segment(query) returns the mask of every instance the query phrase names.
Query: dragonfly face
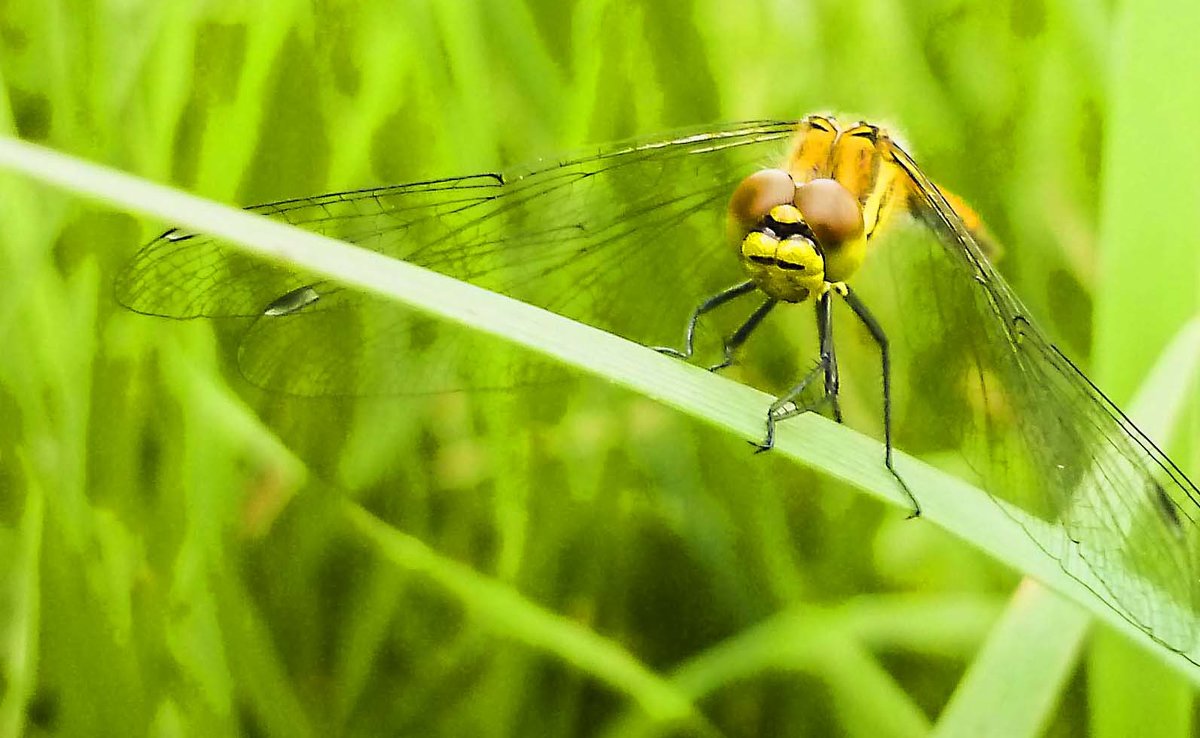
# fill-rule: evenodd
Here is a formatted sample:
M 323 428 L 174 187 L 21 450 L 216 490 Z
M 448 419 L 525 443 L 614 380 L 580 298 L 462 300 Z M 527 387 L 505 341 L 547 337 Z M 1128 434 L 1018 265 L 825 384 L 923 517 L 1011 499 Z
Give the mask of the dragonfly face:
M 739 257 L 745 271 L 757 288 L 773 299 L 796 303 L 806 301 L 810 296 L 823 294 L 826 287 L 823 250 L 801 212 L 792 204 L 780 204 L 771 208 L 741 240 Z
M 1188 655 L 1196 650 L 1200 595 L 1200 491 L 1047 339 L 989 259 L 995 252 L 973 212 L 933 184 L 909 154 L 884 131 L 865 122 L 843 127 L 825 115 L 800 120 L 738 123 L 625 142 L 499 175 L 491 173 L 296 199 L 256 206 L 255 211 L 489 288 L 651 346 L 668 345 L 686 328 L 683 356 L 691 356 L 701 317 L 724 338 L 725 366 L 778 303 L 812 301 L 817 315 L 819 364 L 772 407 L 767 427 L 801 411 L 820 408 L 839 418 L 840 373 L 882 368 L 885 381 L 898 366 L 896 428 L 936 427 L 992 496 L 1066 530 L 1068 546 L 1029 535 L 1080 582 L 1102 581 L 1097 594 L 1119 614 L 1158 641 Z M 397 305 L 249 257 L 214 238 L 171 230 L 141 249 L 115 283 L 117 298 L 130 309 L 155 315 L 244 319 L 237 364 L 250 383 L 291 395 L 401 395 L 520 384 L 526 377 L 485 367 L 488 350 L 467 332 L 454 332 Z M 854 342 L 834 342 L 832 314 L 842 301 L 872 339 L 870 364 L 846 361 Z M 717 308 L 756 294 L 761 302 L 740 324 L 724 324 Z M 910 216 L 912 237 L 878 246 L 900 215 Z M 888 389 L 883 394 L 884 435 L 890 449 L 893 407 Z M 886 275 L 892 282 L 872 293 L 868 283 Z M 900 259 L 895 273 L 877 268 L 892 258 Z M 733 285 L 740 263 L 748 278 Z M 813 386 L 823 404 L 807 402 Z

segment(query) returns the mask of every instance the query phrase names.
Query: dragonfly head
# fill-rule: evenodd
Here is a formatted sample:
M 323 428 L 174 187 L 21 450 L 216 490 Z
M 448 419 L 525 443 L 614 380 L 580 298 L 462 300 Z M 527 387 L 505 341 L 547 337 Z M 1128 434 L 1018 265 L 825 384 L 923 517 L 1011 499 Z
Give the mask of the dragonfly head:
M 730 200 L 729 213 L 730 230 L 739 246 L 739 257 L 747 273 L 764 292 L 774 298 L 790 302 L 801 302 L 822 291 L 826 281 L 841 281 L 851 276 L 861 264 L 866 244 L 861 207 L 846 188 L 832 179 L 818 179 L 798 185 L 787 172 L 777 169 L 765 169 L 752 174 L 740 183 Z

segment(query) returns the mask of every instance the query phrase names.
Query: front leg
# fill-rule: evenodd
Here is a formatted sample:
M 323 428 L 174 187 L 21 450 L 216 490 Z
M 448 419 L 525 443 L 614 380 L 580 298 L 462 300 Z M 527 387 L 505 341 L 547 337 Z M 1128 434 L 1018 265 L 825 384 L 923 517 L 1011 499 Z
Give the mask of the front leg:
M 736 298 L 749 293 L 757 289 L 756 285 L 751 279 L 724 290 L 708 298 L 697 307 L 689 319 L 685 333 L 684 349 L 680 350 L 672 347 L 660 346 L 652 347 L 658 352 L 687 360 L 693 355 L 695 332 L 699 319 L 706 313 Z
M 839 424 L 843 422 L 839 401 L 840 381 L 833 337 L 832 306 L 832 294 L 834 289 L 825 291 L 818 299 L 816 305 L 816 313 L 821 363 L 825 370 L 825 395 L 831 406 L 834 420 Z
M 749 337 L 752 332 L 760 325 L 762 321 L 779 302 L 773 298 L 769 298 L 747 318 L 747 319 L 724 343 L 724 357 L 722 362 L 709 367 L 709 371 L 716 372 L 733 364 L 733 357 L 735 352 Z
M 796 401 L 818 377 L 826 375 L 828 371 L 826 359 L 822 357 L 813 368 L 808 371 L 802 379 L 773 401 L 768 410 L 766 421 L 766 435 L 761 442 L 751 442 L 757 449 L 756 454 L 769 450 L 774 447 L 776 422 L 791 418 L 806 412 L 819 409 L 823 405 L 830 402 L 830 396 L 826 393 L 817 402 L 800 405 Z

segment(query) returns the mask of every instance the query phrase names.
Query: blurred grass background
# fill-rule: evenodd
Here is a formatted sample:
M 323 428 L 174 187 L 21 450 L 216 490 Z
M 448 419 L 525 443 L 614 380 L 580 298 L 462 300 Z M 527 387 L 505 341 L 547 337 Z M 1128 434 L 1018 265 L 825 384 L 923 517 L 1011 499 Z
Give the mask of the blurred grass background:
M 0 180 L 0 337 L 0 558 L 5 602 L 1 731 L 34 735 L 615 735 L 920 734 L 936 719 L 1010 592 L 1016 577 L 943 534 L 866 500 L 632 395 L 587 380 L 551 391 L 366 404 L 282 401 L 244 386 L 208 324 L 158 321 L 121 312 L 110 296 L 111 277 L 137 246 L 164 229 L 5 177 Z M 1200 169 L 1184 122 L 1194 119 L 1198 96 L 1122 80 L 1122 48 L 1172 49 L 1171 68 L 1190 70 L 1187 48 L 1167 42 L 1196 12 L 1159 3 L 1141 15 L 1090 3 L 998 5 L 980 2 L 757 3 L 485 2 L 14 2 L 0 2 L 0 123 L 9 132 L 217 199 L 242 205 L 339 189 L 488 170 L 592 143 L 707 122 L 845 110 L 897 127 L 931 175 L 975 205 L 1006 249 L 1003 269 L 1036 316 L 1123 401 L 1182 319 L 1195 312 L 1195 246 L 1183 214 L 1197 189 L 1165 187 L 1178 204 L 1150 211 L 1152 188 L 1113 192 L 1107 167 L 1161 182 L 1167 168 Z M 1046 733 L 1077 734 L 1151 715 L 1163 734 L 1187 735 L 1191 694 L 1148 674 L 1136 653 L 1109 658 L 1105 693 L 1081 671 L 1060 690 Z M 344 499 L 359 501 L 407 536 L 408 547 L 388 559 L 341 513 Z M 1133 683 L 1153 684 L 1160 703 L 1121 702 Z M 1142 279 L 1148 240 L 1158 246 L 1159 279 Z M 579 648 L 546 645 L 569 626 Z

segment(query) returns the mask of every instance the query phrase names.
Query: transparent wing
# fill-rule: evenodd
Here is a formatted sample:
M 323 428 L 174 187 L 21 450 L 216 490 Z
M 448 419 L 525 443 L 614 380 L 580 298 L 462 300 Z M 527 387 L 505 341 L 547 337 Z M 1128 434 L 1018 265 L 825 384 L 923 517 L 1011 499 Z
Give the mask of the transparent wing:
M 906 304 L 901 309 L 912 345 L 911 404 L 898 427 L 937 428 L 959 445 L 987 490 L 1048 522 L 1063 525 L 1070 539 L 1066 543 L 1026 527 L 1031 537 L 1060 562 L 1066 572 L 1094 590 L 1122 616 L 1160 642 L 1182 653 L 1192 652 L 1197 640 L 1197 548 L 1200 493 L 1166 456 L 1045 337 L 946 200 L 904 151 L 896 150 L 896 161 L 915 185 L 911 208 L 937 244 L 911 265 L 912 272 L 891 278 L 916 287 L 901 291 Z
M 619 144 L 574 159 L 538 163 L 507 175 L 487 174 L 291 200 L 250 208 L 258 212 L 483 286 L 644 343 L 674 343 L 696 302 L 739 277 L 734 251 L 725 240 L 725 204 L 737 181 L 756 168 L 777 162 L 794 122 L 750 122 Z M 172 229 L 140 250 L 116 284 L 117 300 L 137 312 L 174 317 L 246 317 L 256 319 L 242 338 L 238 364 L 247 379 L 258 386 L 301 395 L 367 395 L 435 392 L 465 386 L 510 385 L 522 379 L 507 373 L 467 378 L 454 374 L 463 357 L 480 356 L 488 339 L 436 328 L 433 322 L 406 308 L 244 255 L 224 242 Z

